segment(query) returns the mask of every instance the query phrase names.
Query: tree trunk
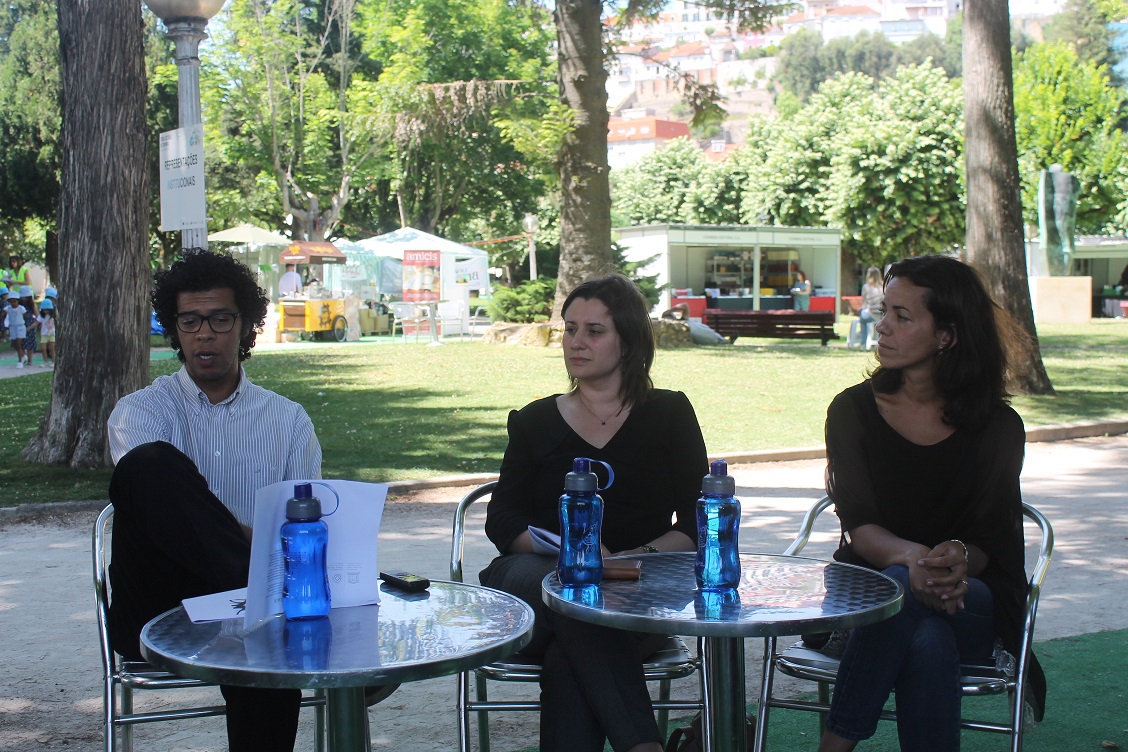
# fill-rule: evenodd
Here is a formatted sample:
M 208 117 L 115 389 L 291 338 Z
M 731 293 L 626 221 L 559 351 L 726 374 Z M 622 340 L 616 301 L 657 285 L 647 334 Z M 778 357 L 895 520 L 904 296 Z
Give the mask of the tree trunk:
M 572 289 L 589 277 L 610 270 L 612 265 L 609 179 L 607 157 L 608 112 L 601 22 L 602 0 L 557 0 L 554 16 L 557 29 L 559 82 L 562 101 L 574 112 L 575 128 L 565 139 L 557 159 L 562 191 L 560 256 L 556 294 L 552 316 L 553 320 L 560 320 L 562 303 Z
M 146 87 L 142 41 L 143 25 L 140 4 L 133 0 L 59 0 L 58 13 L 62 73 L 63 109 L 59 233 L 58 365 L 47 415 L 23 455 L 29 461 L 44 464 L 67 464 L 75 468 L 108 466 L 106 419 L 118 399 L 148 382 L 149 267 L 147 234 L 149 203 L 148 134 L 145 115 Z
M 1016 142 L 1008 0 L 969 0 L 964 9 L 963 46 L 967 196 L 966 247 L 969 261 L 981 271 L 992 294 L 1030 336 L 1031 346 L 1020 362 L 1012 364 L 1018 388 L 1030 394 L 1052 394 L 1054 390 L 1042 362 L 1032 310 L 1027 272 Z

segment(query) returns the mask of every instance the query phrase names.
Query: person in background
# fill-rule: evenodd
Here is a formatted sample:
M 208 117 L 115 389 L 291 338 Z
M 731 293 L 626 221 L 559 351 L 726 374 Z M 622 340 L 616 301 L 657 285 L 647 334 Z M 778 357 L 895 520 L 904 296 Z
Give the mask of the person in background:
M 22 348 L 24 352 L 26 366 L 31 366 L 32 358 L 37 349 L 38 311 L 34 301 L 32 288 L 28 285 L 22 285 L 19 290 L 21 305 L 24 309 L 24 322 L 25 334 Z
M 4 279 L 7 286 L 13 290 L 25 285 L 30 285 L 29 270 L 25 265 L 25 260 L 20 254 L 13 254 L 9 259 L 9 271 L 5 272 Z
M 286 271 L 281 277 L 279 281 L 279 297 L 290 297 L 300 295 L 303 288 L 301 276 L 296 270 L 296 264 L 286 264 Z
M 529 525 L 560 532 L 558 500 L 574 458 L 585 457 L 610 464 L 615 482 L 601 493 L 605 503 L 601 541 L 604 554 L 696 550 L 696 504 L 702 478 L 708 471 L 704 441 L 693 408 L 683 393 L 653 388 L 650 373 L 656 347 L 645 298 L 627 277 L 614 274 L 585 282 L 574 289 L 563 304 L 563 353 L 571 388 L 568 392 L 539 399 L 508 415 L 509 442 L 502 461 L 498 483 L 487 508 L 486 533 L 501 554 L 479 575 L 482 584 L 516 594 L 536 610 L 534 637 L 523 653 L 543 659 L 541 682 L 540 749 L 544 752 L 602 752 L 607 738 L 616 752 L 661 752 L 661 743 L 641 668 L 643 660 L 664 644 L 664 637 L 586 624 L 548 610 L 541 600 L 541 579 L 556 568 L 557 557 L 533 554 Z
M 1126 265 L 1121 274 L 1116 286 L 1123 292 L 1128 291 L 1128 265 Z
M 805 311 L 809 310 L 812 285 L 805 274 L 801 269 L 796 272 L 796 277 L 791 289 L 794 310 Z
M 974 269 L 948 256 L 926 256 L 893 263 L 885 278 L 884 315 L 879 322 L 878 364 L 867 380 L 840 393 L 831 403 L 826 418 L 827 490 L 841 522 L 842 538 L 835 559 L 881 571 L 904 586 L 903 608 L 890 619 L 851 631 L 842 658 L 819 752 L 845 752 L 874 734 L 881 710 L 895 688 L 900 749 L 916 752 L 953 752 L 960 747 L 960 662 L 993 662 L 998 647 L 1017 655 L 1021 637 L 1023 605 L 1027 591 L 1020 484 L 1025 438 L 1023 421 L 1006 402 L 1008 358 L 1024 344 L 1023 336 L 988 293 Z M 1030 668 L 1028 696 L 1036 719 L 1041 720 L 1046 681 L 1035 658 Z
M 858 318 L 862 321 L 861 344 L 862 349 L 869 338 L 871 326 L 882 317 L 882 303 L 884 296 L 883 285 L 880 270 L 876 267 L 872 266 L 867 269 L 864 283 L 862 289 L 862 300 Z
M 149 620 L 190 597 L 246 587 L 250 555 L 250 534 L 255 490 L 281 481 L 320 478 L 322 453 L 312 423 L 302 406 L 250 382 L 243 368 L 265 319 L 269 301 L 249 268 L 228 256 L 193 248 L 167 270 L 158 273 L 151 303 L 182 366 L 177 373 L 157 378 L 150 386 L 121 398 L 108 418 L 108 439 L 115 466 L 108 493 L 115 510 L 109 578 L 111 583 L 110 628 L 113 649 L 127 659 L 140 660 L 139 633 Z M 242 752 L 288 752 L 294 748 L 301 691 L 223 686 L 230 750 Z
M 27 334 L 24 315 L 26 310 L 21 304 L 19 297 L 13 293 L 8 296 L 8 306 L 6 310 L 11 347 L 16 351 L 17 357 L 16 368 L 20 369 L 24 368 L 24 340 Z
M 41 352 L 43 360 L 42 367 L 54 369 L 55 365 L 56 322 L 54 302 L 51 298 L 45 298 L 39 305 L 38 327 Z
M 6 285 L 0 284 L 0 342 L 8 341 L 8 330 L 7 311 L 9 294 L 9 290 Z

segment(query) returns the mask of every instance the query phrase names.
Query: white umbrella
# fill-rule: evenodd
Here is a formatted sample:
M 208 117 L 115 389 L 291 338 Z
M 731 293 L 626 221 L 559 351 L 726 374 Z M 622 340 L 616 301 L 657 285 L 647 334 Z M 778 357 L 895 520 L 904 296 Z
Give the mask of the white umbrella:
M 280 234 L 247 223 L 243 223 L 234 227 L 208 235 L 208 241 L 236 243 L 254 245 L 288 245 L 293 241 Z

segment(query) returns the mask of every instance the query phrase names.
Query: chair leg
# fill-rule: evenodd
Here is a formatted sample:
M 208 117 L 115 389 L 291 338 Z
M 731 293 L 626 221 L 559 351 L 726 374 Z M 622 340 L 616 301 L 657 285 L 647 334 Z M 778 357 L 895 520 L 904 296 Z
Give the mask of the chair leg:
M 479 747 L 480 752 L 490 752 L 490 744 L 488 718 L 488 710 L 482 709 L 477 711 L 478 715 L 477 721 L 478 725 Z M 488 701 L 488 696 L 487 681 L 483 676 L 476 674 L 476 697 L 479 702 L 484 702 Z
M 103 694 L 103 718 L 104 752 L 116 752 L 116 730 L 114 724 L 114 720 L 116 704 L 116 692 L 113 677 L 107 676 L 104 681 Z
M 657 717 L 657 721 L 661 740 L 665 740 L 668 736 L 669 714 L 669 710 L 665 709 L 659 709 Z M 659 682 L 659 701 L 664 702 L 669 701 L 671 693 L 671 681 L 667 679 Z
M 818 696 L 819 702 L 825 705 L 830 703 L 830 684 L 826 682 L 818 682 Z M 827 712 L 818 712 L 818 726 L 820 739 L 826 728 Z
M 120 707 L 122 715 L 131 715 L 134 711 L 132 689 L 124 684 L 121 688 L 121 698 Z M 124 752 L 133 752 L 133 724 L 125 724 L 122 728 L 122 748 Z

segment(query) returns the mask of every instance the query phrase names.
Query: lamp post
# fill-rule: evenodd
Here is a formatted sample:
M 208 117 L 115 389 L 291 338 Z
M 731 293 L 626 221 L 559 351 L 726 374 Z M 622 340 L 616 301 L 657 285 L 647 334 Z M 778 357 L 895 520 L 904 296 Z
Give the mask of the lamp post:
M 530 281 L 538 278 L 536 259 L 535 235 L 539 227 L 539 222 L 535 214 L 530 213 L 526 213 L 522 221 L 522 227 L 528 235 L 529 252 Z
M 207 22 L 221 10 L 226 0 L 143 0 L 144 4 L 165 23 L 167 37 L 174 41 L 178 76 L 179 128 L 202 124 L 202 111 L 199 78 L 199 43 L 208 38 L 205 29 Z M 207 248 L 207 228 L 182 229 L 182 248 L 202 247 Z

